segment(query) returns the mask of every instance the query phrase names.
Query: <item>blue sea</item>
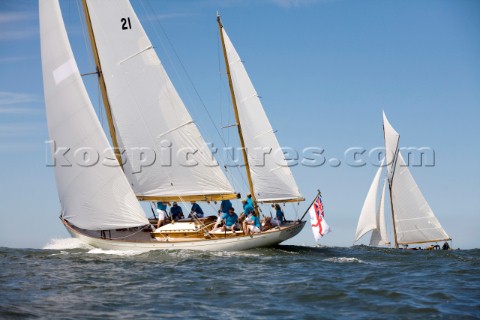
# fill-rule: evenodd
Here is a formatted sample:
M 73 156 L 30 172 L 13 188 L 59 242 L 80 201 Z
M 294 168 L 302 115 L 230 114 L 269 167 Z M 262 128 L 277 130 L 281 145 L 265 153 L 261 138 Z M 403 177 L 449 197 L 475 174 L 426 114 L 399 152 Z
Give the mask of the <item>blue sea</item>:
M 281 245 L 273 248 L 234 252 L 156 251 L 140 254 L 133 252 L 107 251 L 88 247 L 73 239 L 56 239 L 44 249 L 20 249 L 0 248 L 0 319 L 162 319 L 166 318 L 227 319 L 473 319 L 480 319 L 480 249 L 445 251 L 417 251 L 373 248 L 362 246 L 348 248 L 336 247 L 310 247 Z

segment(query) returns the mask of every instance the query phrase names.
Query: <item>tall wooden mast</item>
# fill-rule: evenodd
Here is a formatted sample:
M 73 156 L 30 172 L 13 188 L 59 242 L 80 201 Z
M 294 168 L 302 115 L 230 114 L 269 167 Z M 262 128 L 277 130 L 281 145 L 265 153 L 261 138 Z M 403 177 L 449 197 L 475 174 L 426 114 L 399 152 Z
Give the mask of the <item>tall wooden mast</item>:
M 396 160 L 398 153 L 398 142 L 399 138 L 398 138 L 394 156 L 392 161 L 392 165 L 391 176 L 386 178 L 388 178 L 389 191 L 392 217 L 393 228 L 394 236 L 395 249 L 399 247 L 397 239 L 396 226 L 395 221 L 394 208 L 393 204 L 392 191 L 393 179 L 395 167 Z M 385 126 L 383 126 L 384 134 L 384 138 L 386 142 L 385 130 Z M 388 162 L 386 165 L 389 166 Z M 387 171 L 387 176 L 388 174 L 388 169 Z
M 234 90 L 227 54 L 224 38 L 223 31 L 223 26 L 221 20 L 220 15 L 217 14 L 217 20 L 220 33 L 226 68 L 229 84 L 233 107 L 236 120 L 236 124 L 242 149 L 242 152 L 245 164 L 246 169 L 246 173 L 249 185 L 250 194 L 251 194 L 255 209 L 258 215 L 258 209 L 256 200 L 256 196 L 254 192 L 254 188 L 249 165 L 246 148 L 245 144 L 237 106 L 237 103 Z
M 101 67 L 99 56 L 93 31 L 89 12 L 86 0 L 82 0 L 89 37 L 96 66 L 100 87 L 102 93 L 103 103 L 105 108 L 109 126 L 109 129 L 114 149 L 114 153 L 117 160 L 123 170 L 123 165 L 121 157 L 121 153 L 119 147 L 117 139 L 116 132 L 112 117 L 111 109 L 106 89 L 104 78 Z

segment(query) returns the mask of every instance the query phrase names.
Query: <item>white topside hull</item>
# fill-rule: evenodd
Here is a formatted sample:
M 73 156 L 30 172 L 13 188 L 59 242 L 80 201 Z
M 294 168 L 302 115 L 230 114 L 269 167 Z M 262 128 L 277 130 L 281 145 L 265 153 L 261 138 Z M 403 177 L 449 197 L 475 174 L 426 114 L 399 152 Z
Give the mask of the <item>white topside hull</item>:
M 135 251 L 168 250 L 186 249 L 191 250 L 216 251 L 237 251 L 263 247 L 273 246 L 293 237 L 299 233 L 305 225 L 305 221 L 301 221 L 280 230 L 271 230 L 250 236 L 244 236 L 201 240 L 193 239 L 190 241 L 161 240 L 146 242 L 136 242 L 124 240 L 102 239 L 89 236 L 74 229 L 66 223 L 64 224 L 72 237 L 77 238 L 89 245 L 106 250 Z

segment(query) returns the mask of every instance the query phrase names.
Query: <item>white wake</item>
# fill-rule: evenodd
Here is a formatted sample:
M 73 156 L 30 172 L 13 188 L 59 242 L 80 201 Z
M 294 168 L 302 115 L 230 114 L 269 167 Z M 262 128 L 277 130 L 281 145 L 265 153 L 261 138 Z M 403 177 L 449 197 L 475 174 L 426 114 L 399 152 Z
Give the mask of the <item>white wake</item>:
M 92 247 L 86 244 L 78 239 L 74 238 L 64 238 L 60 239 L 54 238 L 49 241 L 49 243 L 44 246 L 43 249 L 52 250 L 59 250 L 80 249 L 91 249 Z

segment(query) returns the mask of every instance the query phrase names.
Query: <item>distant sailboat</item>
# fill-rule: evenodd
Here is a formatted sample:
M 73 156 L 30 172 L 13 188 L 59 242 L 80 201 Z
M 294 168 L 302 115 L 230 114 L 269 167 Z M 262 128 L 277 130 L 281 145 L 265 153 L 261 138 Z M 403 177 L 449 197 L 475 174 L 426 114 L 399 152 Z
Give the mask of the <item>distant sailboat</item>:
M 219 234 L 211 232 L 216 218 L 212 217 L 167 223 L 153 232 L 138 201 L 211 201 L 233 199 L 238 196 L 219 166 L 212 165 L 213 157 L 198 129 L 172 84 L 129 2 L 125 0 L 82 0 L 113 145 L 112 149 L 95 113 L 83 83 L 68 40 L 58 0 L 40 0 L 40 31 L 45 99 L 49 136 L 58 147 L 67 147 L 74 151 L 85 148 L 103 153 L 105 164 L 60 166 L 54 168 L 61 208 L 61 220 L 71 235 L 99 248 L 135 250 L 175 249 L 214 250 L 240 250 L 277 244 L 298 234 L 305 225 L 305 221 L 287 221 L 279 227 L 250 236 L 232 232 Z M 245 147 L 280 147 L 257 96 L 250 97 L 255 91 L 235 51 L 218 18 L 240 138 L 242 143 L 252 197 L 255 202 L 297 202 L 303 200 L 289 168 L 277 164 L 286 163 L 284 159 L 269 160 L 265 167 L 252 166 L 256 160 L 254 154 L 246 153 Z M 174 161 L 166 165 L 159 159 L 145 167 L 138 168 L 138 153 L 153 150 L 160 154 L 164 142 L 168 142 L 172 155 L 186 147 L 196 151 L 190 155 L 198 165 L 190 166 Z M 120 150 L 125 150 L 126 162 L 122 160 Z
M 413 178 L 401 154 L 398 144 L 400 136 L 391 125 L 383 112 L 383 123 L 386 152 L 385 158 L 387 171 L 379 203 L 377 207 L 377 195 L 381 175 L 385 162 L 380 166 L 370 187 L 361 212 L 356 230 L 355 241 L 357 241 L 368 232 L 372 231 L 370 242 L 371 246 L 389 245 L 385 224 L 385 216 L 384 203 L 387 183 L 389 188 L 392 217 L 394 244 L 396 248 L 403 245 L 426 243 L 451 240 L 435 216 Z

